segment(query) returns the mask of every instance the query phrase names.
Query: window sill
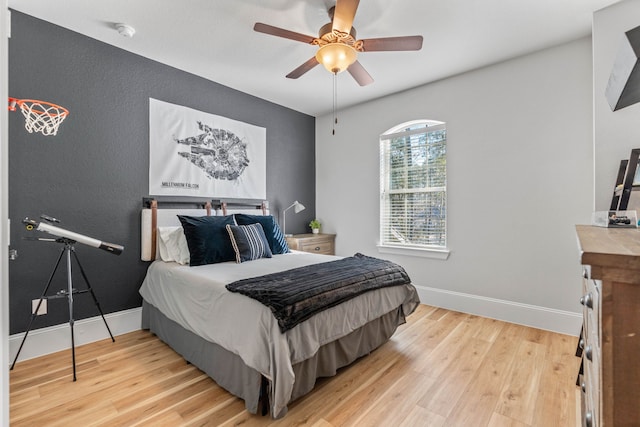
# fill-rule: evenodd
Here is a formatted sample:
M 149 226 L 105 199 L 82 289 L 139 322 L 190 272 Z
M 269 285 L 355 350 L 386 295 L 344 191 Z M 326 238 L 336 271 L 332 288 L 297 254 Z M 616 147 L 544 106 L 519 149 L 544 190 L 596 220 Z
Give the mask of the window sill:
M 451 251 L 447 248 L 442 249 L 436 248 L 414 247 L 403 246 L 377 245 L 379 252 L 391 254 L 412 256 L 443 260 L 447 260 Z

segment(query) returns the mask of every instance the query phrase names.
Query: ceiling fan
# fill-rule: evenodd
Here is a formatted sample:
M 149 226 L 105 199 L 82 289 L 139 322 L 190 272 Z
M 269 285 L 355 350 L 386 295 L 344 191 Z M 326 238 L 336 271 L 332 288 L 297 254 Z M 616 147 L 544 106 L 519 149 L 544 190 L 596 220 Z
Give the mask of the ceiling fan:
M 359 0 L 337 0 L 335 6 L 328 10 L 331 22 L 320 27 L 318 38 L 257 22 L 254 26 L 255 31 L 319 46 L 316 55 L 288 74 L 287 78 L 297 79 L 320 63 L 330 72 L 334 74 L 347 70 L 361 87 L 372 83 L 373 79 L 356 58 L 359 52 L 389 51 L 414 51 L 422 49 L 423 37 L 419 35 L 413 36 L 391 37 L 386 38 L 356 39 L 356 30 L 352 26 Z

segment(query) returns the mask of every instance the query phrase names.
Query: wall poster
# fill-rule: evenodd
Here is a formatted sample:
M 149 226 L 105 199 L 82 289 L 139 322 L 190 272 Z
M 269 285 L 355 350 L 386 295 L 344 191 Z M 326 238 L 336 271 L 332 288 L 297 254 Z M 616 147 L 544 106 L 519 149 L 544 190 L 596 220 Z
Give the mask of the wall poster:
M 149 195 L 194 196 L 208 198 L 233 198 L 266 199 L 266 129 L 238 121 L 150 98 L 149 103 Z

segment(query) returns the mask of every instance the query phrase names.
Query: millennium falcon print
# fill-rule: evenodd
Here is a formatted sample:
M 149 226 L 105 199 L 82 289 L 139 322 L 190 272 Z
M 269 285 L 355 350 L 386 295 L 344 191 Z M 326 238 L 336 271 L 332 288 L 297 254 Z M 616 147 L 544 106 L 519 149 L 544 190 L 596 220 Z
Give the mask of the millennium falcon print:
M 246 143 L 233 133 L 224 129 L 214 129 L 198 121 L 198 128 L 205 133 L 181 139 L 175 139 L 176 143 L 190 146 L 190 151 L 182 151 L 177 154 L 186 159 L 204 171 L 209 178 L 233 181 L 238 179 L 249 164 L 249 159 L 247 155 Z

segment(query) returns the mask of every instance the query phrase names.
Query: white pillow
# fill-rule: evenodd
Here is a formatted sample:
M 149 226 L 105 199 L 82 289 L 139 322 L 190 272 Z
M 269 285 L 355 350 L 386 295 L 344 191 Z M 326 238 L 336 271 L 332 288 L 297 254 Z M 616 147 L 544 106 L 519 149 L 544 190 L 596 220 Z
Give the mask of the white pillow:
M 160 258 L 162 261 L 169 262 L 174 261 L 182 265 L 188 264 L 190 259 L 189 251 L 185 235 L 181 226 L 176 226 L 174 227 L 158 227 L 158 237 Z

